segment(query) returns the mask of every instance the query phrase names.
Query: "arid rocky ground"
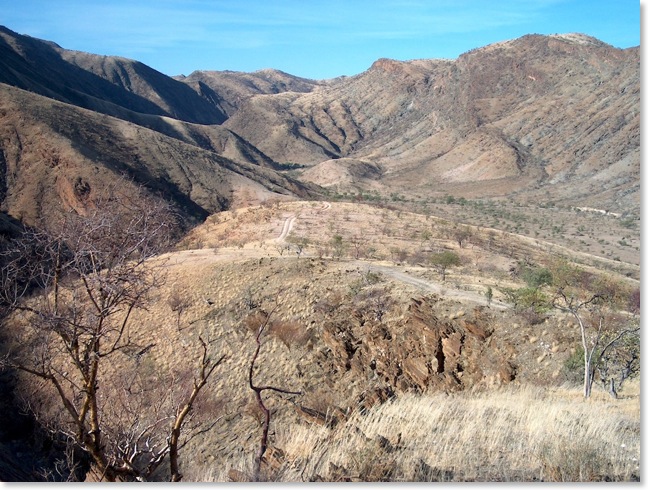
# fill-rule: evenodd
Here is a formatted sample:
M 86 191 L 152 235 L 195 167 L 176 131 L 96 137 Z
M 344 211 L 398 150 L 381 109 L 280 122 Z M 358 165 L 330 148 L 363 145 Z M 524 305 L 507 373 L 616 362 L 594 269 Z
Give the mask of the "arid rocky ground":
M 322 424 L 329 420 L 343 421 L 352 414 L 403 394 L 494 390 L 502 386 L 559 386 L 570 380 L 563 365 L 578 347 L 579 331 L 571 317 L 553 312 L 536 324 L 513 312 L 500 289 L 520 283 L 509 271 L 522 256 L 539 264 L 556 258 L 559 249 L 523 237 L 471 227 L 474 234 L 461 248 L 454 239 L 445 237 L 454 225 L 439 218 L 359 204 L 297 201 L 235 210 L 215 215 L 189 235 L 175 251 L 160 258 L 168 268 L 168 280 L 149 316 L 142 317 L 142 323 L 156 325 L 158 345 L 151 352 L 149 362 L 157 369 L 175 369 L 185 365 L 199 334 L 208 339 L 215 354 L 225 354 L 228 360 L 208 392 L 225 418 L 197 447 L 191 461 L 195 467 L 234 467 L 255 451 L 259 427 L 250 390 L 246 390 L 246 377 L 254 342 L 248 324 L 259 308 L 272 312 L 278 324 L 264 342 L 258 377 L 272 384 L 304 393 L 300 396 L 268 396 L 274 409 L 273 426 L 275 431 L 288 426 Z M 463 258 L 463 266 L 450 270 L 444 283 L 437 271 L 407 260 L 419 249 L 454 250 Z M 167 306 L 168 299 L 177 292 L 189 302 L 179 317 Z M 332 258 L 331 236 L 340 234 L 348 246 L 340 258 Z M 575 262 L 589 268 L 590 256 L 564 251 Z M 298 257 L 295 246 L 299 238 L 307 238 L 306 245 Z M 394 248 L 408 249 L 407 258 L 399 261 Z M 488 285 L 495 291 L 489 307 L 484 294 Z M 426 229 L 431 236 L 422 244 L 421 237 Z M 619 263 L 609 260 L 603 267 L 617 267 Z M 357 251 L 352 241 L 362 235 Z M 638 280 L 624 278 L 638 287 Z
M 169 204 L 179 218 L 176 247 L 149 263 L 164 270 L 165 280 L 146 310 L 134 315 L 133 339 L 151 348 L 136 357 L 143 374 L 172 380 L 170 391 L 191 380 L 201 337 L 214 355 L 227 358 L 215 373 L 196 412 L 217 423 L 184 449 L 182 463 L 187 479 L 243 479 L 259 440 L 260 416 L 247 383 L 255 329 L 263 314 L 272 313 L 255 377 L 301 395 L 268 395 L 273 411 L 267 477 L 304 478 L 330 480 L 388 478 L 393 474 L 375 470 L 345 454 L 336 460 L 317 452 L 318 461 L 327 461 L 325 471 L 307 458 L 308 444 L 363 444 L 363 462 L 404 450 L 396 426 L 366 427 L 373 418 L 401 402 L 418 414 L 430 403 L 468 407 L 485 397 L 485 421 L 494 413 L 512 413 L 502 400 L 541 400 L 563 415 L 578 404 L 573 420 L 591 416 L 592 407 L 623 426 L 596 439 L 601 445 L 639 448 L 639 382 L 625 386 L 618 401 L 598 392 L 592 406 L 574 403 L 574 362 L 580 334 L 573 319 L 554 310 L 535 315 L 516 312 L 506 300 L 505 288 L 520 287 L 519 264 L 547 267 L 560 258 L 638 290 L 640 278 L 640 102 L 639 47 L 621 50 L 584 35 L 528 36 L 471 50 L 455 60 L 378 60 L 360 75 L 316 82 L 270 69 L 254 73 L 200 71 L 172 79 L 136 61 L 73 51 L 0 27 L 0 223 L 5 243 L 20 233 L 21 227 L 54 228 L 63 213 L 85 214 L 102 191 L 117 187 L 126 200 L 141 191 Z M 534 448 L 546 461 L 513 470 L 510 479 L 612 478 L 637 480 L 638 471 L 618 447 L 613 454 L 624 463 L 585 477 L 580 466 L 566 476 L 550 461 L 555 448 Z M 399 478 L 442 479 L 454 471 L 438 452 L 419 452 Z M 501 448 L 486 448 L 493 465 L 483 474 L 461 473 L 466 480 L 506 474 L 511 467 Z M 446 278 L 428 262 L 431 254 L 455 252 L 462 262 L 448 269 Z M 0 451 L 0 468 L 17 467 L 11 456 L 31 443 L 23 440 L 18 450 Z M 558 462 L 574 460 L 571 447 L 556 456 Z M 587 469 L 605 464 L 589 457 Z M 404 434 L 426 446 L 435 443 Z

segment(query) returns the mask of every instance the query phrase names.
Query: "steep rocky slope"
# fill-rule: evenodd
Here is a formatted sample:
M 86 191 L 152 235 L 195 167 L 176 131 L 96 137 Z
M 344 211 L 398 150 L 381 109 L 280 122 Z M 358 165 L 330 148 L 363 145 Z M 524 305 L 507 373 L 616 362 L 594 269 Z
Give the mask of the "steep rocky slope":
M 211 142 L 207 146 L 219 147 L 222 153 L 243 160 L 238 162 L 192 143 L 192 125 L 149 115 L 151 125 L 166 126 L 165 131 L 155 131 L 132 123 L 43 97 L 5 85 L 0 85 L 0 163 L 2 167 L 1 194 L 2 210 L 30 225 L 44 223 L 58 212 L 70 209 L 82 210 L 89 193 L 105 188 L 118 181 L 143 186 L 153 193 L 161 196 L 177 208 L 187 225 L 201 221 L 211 214 L 229 207 L 245 193 L 248 200 L 257 201 L 267 199 L 311 195 L 313 191 L 309 187 L 255 163 L 253 153 L 237 140 L 229 140 L 219 131 L 195 132 Z M 166 136 L 167 130 L 179 133 L 176 138 Z
M 219 108 L 186 84 L 166 76 L 136 61 L 66 50 L 53 43 L 19 35 L 3 27 L 0 31 L 0 90 L 1 94 L 0 157 L 2 180 L 2 211 L 32 225 L 65 208 L 82 209 L 82 199 L 74 189 L 102 189 L 124 175 L 153 192 L 161 194 L 179 210 L 187 224 L 199 222 L 210 214 L 242 202 L 256 202 L 269 198 L 313 195 L 314 186 L 300 183 L 276 172 L 281 166 L 233 132 L 216 124 L 227 118 Z
M 224 123 L 275 160 L 313 165 L 347 156 L 381 165 L 386 170 L 379 182 L 387 189 L 406 189 L 424 196 L 446 191 L 473 197 L 518 195 L 522 199 L 550 198 L 566 202 L 586 202 L 614 210 L 639 209 L 639 49 L 619 50 L 586 36 L 529 36 L 467 52 L 456 60 L 377 61 L 368 71 L 339 83 L 304 94 L 293 93 L 249 98 L 246 105 Z M 261 127 L 272 129 L 262 133 Z
M 302 392 L 298 395 L 265 393 L 263 398 L 272 411 L 271 447 L 291 428 L 301 428 L 308 432 L 338 425 L 389 400 L 415 393 L 470 393 L 488 391 L 503 385 L 557 387 L 570 378 L 564 365 L 580 344 L 579 330 L 570 315 L 554 311 L 535 321 L 502 305 L 500 288 L 521 286 L 521 279 L 509 274 L 510 266 L 523 257 L 538 263 L 554 260 L 556 254 L 509 233 L 499 234 L 492 245 L 477 240 L 489 233 L 476 227 L 471 245 L 464 248 L 441 235 L 444 220 L 436 217 L 413 216 L 360 204 L 292 202 L 221 212 L 193 230 L 179 250 L 159 258 L 167 265 L 168 279 L 149 311 L 137 313 L 137 325 L 156 325 L 156 344 L 144 357 L 142 365 L 159 373 L 183 370 L 195 358 L 199 335 L 208 340 L 214 356 L 228 356 L 225 364 L 216 374 L 205 395 L 210 418 L 220 417 L 213 430 L 194 441 L 186 448 L 185 471 L 238 469 L 258 448 L 261 415 L 248 385 L 249 368 L 255 346 L 254 335 L 264 312 L 272 312 L 270 327 L 263 339 L 261 352 L 254 375 L 256 382 Z M 437 272 L 380 258 L 354 259 L 352 246 L 342 258 L 334 259 L 320 249 L 330 237 L 330 222 L 349 244 L 363 222 L 366 242 L 377 245 L 386 238 L 385 250 L 392 248 L 407 231 L 429 229 L 434 234 L 429 249 L 452 249 L 463 256 L 463 262 L 444 283 Z M 306 236 L 309 244 L 301 257 L 280 248 L 285 222 L 297 216 L 289 237 Z M 266 458 L 270 466 L 281 463 L 281 445 L 269 448 Z M 413 276 L 429 286 L 443 286 L 441 295 L 403 280 Z M 487 284 L 494 284 L 496 300 L 488 308 L 482 295 Z M 370 229 L 384 221 L 398 229 L 388 236 Z M 179 293 L 186 302 L 185 309 L 172 311 L 172 298 Z M 151 340 L 146 328 L 134 334 L 143 346 Z M 625 278 L 634 288 L 639 282 Z
M 253 95 L 266 94 L 276 94 L 286 92 L 309 92 L 325 83 L 323 82 L 297 77 L 278 70 L 266 69 L 251 73 L 224 71 L 196 71 L 187 76 L 179 76 L 175 78 L 187 84 L 203 96 L 207 98 L 215 104 L 229 117 L 238 110 L 243 101 Z
M 268 394 L 265 399 L 273 411 L 272 439 L 278 442 L 290 426 L 316 432 L 322 426 L 334 426 L 393 397 L 398 399 L 408 393 L 450 393 L 487 391 L 501 385 L 550 387 L 564 383 L 568 374 L 564 364 L 579 344 L 579 331 L 571 316 L 555 311 L 536 322 L 501 305 L 501 288 L 520 286 L 520 280 L 509 273 L 511 265 L 521 258 L 537 263 L 554 260 L 559 250 L 545 250 L 536 243 L 508 233 L 498 234 L 491 246 L 477 238 L 486 238 L 490 233 L 475 226 L 471 245 L 463 248 L 443 236 L 444 219 L 376 209 L 363 204 L 293 202 L 227 212 L 211 217 L 181 244 L 188 249 L 168 255 L 171 283 L 160 292 L 161 303 L 177 289 L 193 303 L 182 314 L 183 328 L 179 331 L 163 309 L 151 312 L 151 322 L 165 328 L 165 346 L 150 354 L 163 369 L 179 359 L 171 352 L 174 344 L 192 345 L 200 331 L 208 332 L 216 353 L 228 355 L 227 368 L 217 375 L 214 393 L 223 403 L 223 420 L 198 448 L 213 447 L 212 451 L 197 450 L 191 464 L 236 469 L 256 448 L 260 417 L 246 383 L 254 342 L 255 313 L 273 310 L 273 327 L 265 338 L 255 380 L 302 393 L 298 396 Z M 373 245 L 385 254 L 416 230 L 429 229 L 433 237 L 426 249 L 451 249 L 462 255 L 463 263 L 446 283 L 435 273 L 426 276 L 419 268 L 378 258 L 354 260 L 353 237 L 364 227 L 362 245 Z M 284 223 L 296 217 L 288 237 L 308 237 L 305 257 L 279 248 Z M 340 234 L 349 247 L 342 259 L 332 260 L 323 249 L 334 232 Z M 493 284 L 496 301 L 489 307 L 467 298 L 473 289 L 481 299 L 486 285 Z M 444 287 L 439 295 L 402 279 L 410 275 Z M 281 464 L 282 453 L 269 450 L 268 465 Z M 585 258 L 565 252 L 576 264 Z M 623 278 L 638 288 L 639 281 Z M 411 246 L 421 246 L 409 237 Z M 403 273 L 391 275 L 387 270 Z
M 130 112 L 160 115 L 206 124 L 220 123 L 225 119 L 224 115 L 189 87 L 141 63 L 123 58 L 102 56 L 66 50 L 53 43 L 18 34 L 4 27 L 0 27 L 0 82 L 99 112 L 127 119 Z

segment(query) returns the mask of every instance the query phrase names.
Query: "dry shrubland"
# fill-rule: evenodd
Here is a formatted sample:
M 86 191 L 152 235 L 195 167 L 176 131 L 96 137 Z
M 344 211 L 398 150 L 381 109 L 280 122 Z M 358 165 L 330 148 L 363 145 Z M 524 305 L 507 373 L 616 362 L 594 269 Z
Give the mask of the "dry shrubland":
M 192 348 L 204 338 L 213 354 L 227 357 L 204 388 L 195 416 L 216 423 L 185 446 L 179 460 L 185 481 L 220 481 L 258 479 L 285 481 L 581 481 L 638 479 L 640 419 L 637 380 L 628 380 L 615 401 L 597 388 L 586 402 L 576 387 L 562 388 L 564 381 L 579 382 L 578 328 L 568 315 L 557 311 L 534 312 L 534 317 L 508 303 L 501 289 L 525 286 L 526 268 L 550 266 L 555 251 L 546 244 L 479 227 L 457 226 L 440 218 L 347 203 L 293 202 L 221 212 L 193 231 L 179 248 L 150 262 L 166 270 L 166 282 L 157 289 L 147 309 L 133 312 L 131 335 L 144 345 L 155 343 L 140 359 L 148 374 L 183 372 Z M 261 472 L 254 461 L 265 414 L 255 401 L 247 379 L 255 344 L 254 334 L 270 310 L 274 312 L 260 351 L 253 381 L 301 393 L 263 395 L 273 417 Z M 424 258 L 450 250 L 462 259 L 450 269 L 446 283 Z M 279 253 L 276 246 L 292 242 L 276 238 L 286 236 L 305 238 L 303 254 L 289 248 Z M 572 255 L 589 271 L 596 271 L 590 256 Z M 334 237 L 347 246 L 339 256 L 332 255 Z M 406 260 L 391 252 L 391 248 L 408 249 Z M 319 257 L 318 247 L 328 245 L 329 254 Z M 487 286 L 491 287 L 494 298 L 486 299 Z

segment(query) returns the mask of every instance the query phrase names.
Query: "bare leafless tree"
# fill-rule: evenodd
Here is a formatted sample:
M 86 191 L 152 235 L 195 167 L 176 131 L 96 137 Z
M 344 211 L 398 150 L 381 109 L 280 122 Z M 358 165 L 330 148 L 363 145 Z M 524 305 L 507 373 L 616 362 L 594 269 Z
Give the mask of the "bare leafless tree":
M 453 229 L 452 235 L 455 241 L 456 241 L 460 248 L 464 247 L 466 241 L 469 241 L 472 236 L 472 232 L 469 227 L 463 226 Z
M 607 389 L 610 395 L 614 398 L 618 398 L 618 391 L 626 380 L 632 378 L 640 373 L 640 342 L 639 327 L 627 328 L 622 330 L 611 337 L 607 336 L 603 342 L 604 346 L 598 356 L 597 370 L 603 387 Z
M 156 345 L 151 339 L 151 332 L 137 329 L 132 320 L 136 311 L 146 309 L 151 303 L 152 295 L 165 281 L 164 264 L 149 262 L 169 245 L 175 217 L 171 209 L 160 200 L 149 197 L 141 190 L 130 195 L 121 194 L 117 188 L 89 199 L 84 213 L 70 212 L 44 230 L 29 230 L 3 254 L 3 265 L 0 271 L 0 299 L 7 315 L 6 328 L 13 334 L 12 343 L 2 360 L 2 365 L 28 375 L 25 385 L 34 387 L 28 401 L 41 423 L 53 431 L 68 437 L 90 459 L 94 479 L 111 481 L 147 480 L 168 458 L 171 478 L 175 482 L 182 478 L 178 468 L 178 451 L 186 443 L 180 436 L 189 419 L 199 393 L 223 358 L 212 360 L 208 354 L 207 343 L 201 340 L 198 370 L 191 383 L 165 382 L 152 374 L 147 377 L 140 363 Z
M 299 258 L 304 251 L 309 245 L 309 241 L 307 237 L 301 236 L 288 236 L 287 240 L 291 247 Z
M 278 252 L 280 256 L 283 256 L 283 253 L 290 249 L 290 245 L 284 242 L 279 242 L 275 244 L 275 248 L 277 252 Z
M 257 384 L 254 380 L 254 374 L 259 355 L 262 345 L 264 334 L 269 330 L 271 323 L 271 318 L 275 311 L 278 305 L 275 305 L 273 309 L 268 313 L 262 312 L 254 316 L 258 325 L 255 329 L 255 339 L 256 347 L 251 359 L 248 375 L 249 388 L 254 392 L 256 403 L 263 414 L 262 431 L 258 450 L 255 458 L 253 479 L 258 482 L 261 478 L 261 469 L 263 458 L 268 446 L 268 440 L 271 417 L 271 412 L 264 402 L 263 395 L 263 391 L 270 391 L 283 394 L 298 395 L 303 394 L 299 391 L 293 391 L 269 385 L 263 385 Z
M 192 305 L 190 299 L 185 296 L 180 292 L 178 290 L 174 290 L 168 298 L 167 303 L 172 311 L 176 314 L 176 325 L 178 330 L 181 330 L 181 317 L 184 311 Z
M 367 239 L 365 231 L 362 227 L 352 235 L 350 239 L 350 243 L 353 248 L 354 259 L 359 259 L 364 256 L 364 251 L 367 245 Z
M 628 337 L 636 335 L 639 330 L 632 322 L 620 321 L 614 313 L 623 300 L 627 300 L 627 293 L 621 284 L 607 277 L 596 277 L 585 271 L 564 261 L 557 261 L 552 270 L 554 294 L 553 303 L 554 307 L 571 315 L 577 322 L 581 336 L 581 344 L 583 351 L 583 365 L 584 369 L 583 392 L 585 398 L 590 398 L 597 368 L 621 341 Z M 611 386 L 612 396 L 616 396 L 615 387 Z

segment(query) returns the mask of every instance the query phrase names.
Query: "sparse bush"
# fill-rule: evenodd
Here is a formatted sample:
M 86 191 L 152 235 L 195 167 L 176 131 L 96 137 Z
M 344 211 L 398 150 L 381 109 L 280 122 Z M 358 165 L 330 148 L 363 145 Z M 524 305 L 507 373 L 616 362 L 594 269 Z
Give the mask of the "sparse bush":
M 636 226 L 637 222 L 638 221 L 631 217 L 623 219 L 620 222 L 621 226 L 622 226 L 629 229 L 634 229 Z
M 528 326 L 532 326 L 540 324 L 544 322 L 547 316 L 540 311 L 537 310 L 532 307 L 530 307 L 519 310 L 517 314 Z
M 584 352 L 582 346 L 577 346 L 567 359 L 564 361 L 562 372 L 565 380 L 571 383 L 577 383 L 582 381 L 584 373 L 583 360 Z
M 385 315 L 391 309 L 395 302 L 387 290 L 383 288 L 373 288 L 359 292 L 355 298 L 355 304 L 354 311 L 364 318 L 371 321 L 382 322 Z
M 365 287 L 373 285 L 383 280 L 381 273 L 374 272 L 369 269 L 362 276 L 356 280 L 350 283 L 349 287 L 351 296 L 355 296 L 359 294 Z
M 192 304 L 190 300 L 185 294 L 181 294 L 177 289 L 174 289 L 167 301 L 167 303 L 172 311 L 177 314 L 177 327 L 180 331 L 181 314 Z
M 545 285 L 551 285 L 553 280 L 552 274 L 550 270 L 546 268 L 534 267 L 523 267 L 520 275 L 530 288 L 539 288 Z
M 627 303 L 627 307 L 630 312 L 634 314 L 640 313 L 640 288 L 635 288 L 629 293 Z
M 457 266 L 461 264 L 461 260 L 459 256 L 455 253 L 450 251 L 445 251 L 440 253 L 434 254 L 429 258 L 429 263 L 435 267 L 442 276 L 442 280 L 445 282 L 448 269 L 452 267 Z
M 600 382 L 613 398 L 617 398 L 617 393 L 622 387 L 625 381 L 638 375 L 640 371 L 640 339 L 638 331 L 634 331 L 621 337 L 608 348 L 600 353 L 596 365 Z
M 312 336 L 312 332 L 296 321 L 280 320 L 270 322 L 269 329 L 269 333 L 283 342 L 289 349 L 294 346 L 297 347 L 301 347 L 305 346 Z
M 472 231 L 468 227 L 464 226 L 460 226 L 453 229 L 450 234 L 452 238 L 456 241 L 460 248 L 464 248 L 465 243 L 472 237 Z
M 424 251 L 419 249 L 411 254 L 407 258 L 408 263 L 415 266 L 420 264 L 424 264 L 428 262 L 428 253 Z
M 527 310 L 537 314 L 542 314 L 548 312 L 552 306 L 550 297 L 545 292 L 538 288 L 530 287 L 524 287 L 519 289 L 507 288 L 502 288 L 502 292 L 506 295 L 508 301 L 512 303 L 515 311 L 520 312 Z
M 557 482 L 587 482 L 604 481 L 610 470 L 606 459 L 600 452 L 600 447 L 589 441 L 584 440 L 578 445 L 560 446 L 546 441 L 539 450 L 539 458 L 542 463 L 542 471 L 548 481 Z
M 346 244 L 342 235 L 336 233 L 331 240 L 331 245 L 333 257 L 339 259 L 343 256 L 346 250 Z
M 405 249 L 400 247 L 391 247 L 390 250 L 391 257 L 393 262 L 400 263 L 404 262 L 407 258 L 409 252 Z
M 487 287 L 484 294 L 487 301 L 487 305 L 490 306 L 493 296 L 493 291 L 491 286 L 487 286 Z
M 308 247 L 310 242 L 307 237 L 301 236 L 288 236 L 287 240 L 298 257 L 300 257 L 304 250 Z
M 579 326 L 583 356 L 584 371 L 583 382 L 585 399 L 590 397 L 597 367 L 601 359 L 608 355 L 627 338 L 636 334 L 639 330 L 639 326 L 622 320 L 613 312 L 617 307 L 627 305 L 628 287 L 607 276 L 597 276 L 561 259 L 555 263 L 553 272 L 554 282 L 554 293 L 553 306 L 558 309 L 571 315 Z M 612 388 L 611 393 L 615 396 Z
M 315 312 L 320 313 L 326 315 L 330 315 L 336 311 L 344 302 L 344 296 L 338 291 L 336 291 L 316 302 L 313 308 Z

